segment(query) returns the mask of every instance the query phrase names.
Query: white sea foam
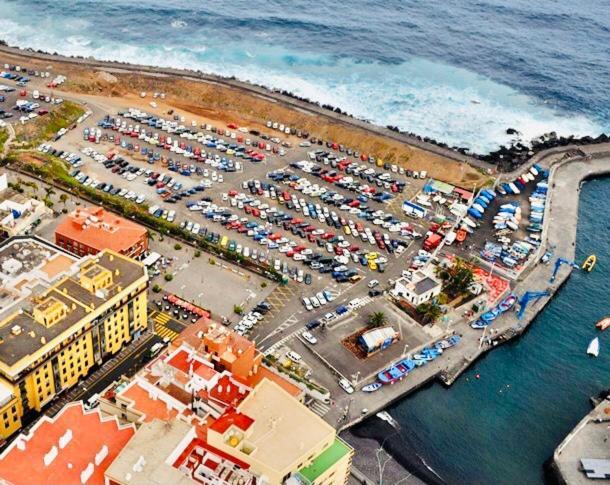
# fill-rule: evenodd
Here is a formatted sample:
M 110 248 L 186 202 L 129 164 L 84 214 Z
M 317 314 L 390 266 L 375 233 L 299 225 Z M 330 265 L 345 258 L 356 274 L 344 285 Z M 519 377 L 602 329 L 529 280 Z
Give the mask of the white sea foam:
M 561 135 L 598 135 L 604 128 L 584 116 L 561 113 L 508 87 L 469 71 L 417 58 L 399 65 L 357 62 L 347 59 L 338 60 L 330 57 L 293 51 L 263 45 L 213 44 L 191 48 L 168 43 L 154 47 L 143 47 L 112 41 L 84 37 L 81 32 L 68 32 L 65 38 L 57 28 L 42 29 L 16 23 L 4 18 L 0 23 L 1 36 L 10 43 L 45 50 L 54 50 L 69 55 L 91 55 L 104 60 L 114 60 L 167 67 L 182 67 L 236 77 L 266 86 L 285 89 L 312 100 L 337 106 L 354 115 L 382 125 L 395 125 L 402 129 L 454 145 L 468 147 L 478 152 L 486 152 L 510 141 L 506 128 L 516 128 L 526 140 L 554 130 Z
M 171 27 L 178 29 L 180 29 L 184 28 L 188 26 L 188 24 L 186 21 L 178 19 L 174 19 L 171 23 Z

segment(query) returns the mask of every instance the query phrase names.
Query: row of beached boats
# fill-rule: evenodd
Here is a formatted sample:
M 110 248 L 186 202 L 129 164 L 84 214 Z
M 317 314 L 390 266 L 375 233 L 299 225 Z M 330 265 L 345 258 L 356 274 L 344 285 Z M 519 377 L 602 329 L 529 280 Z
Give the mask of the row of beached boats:
M 477 329 L 483 329 L 490 325 L 494 321 L 501 315 L 505 313 L 513 308 L 517 300 L 517 296 L 511 293 L 506 297 L 496 306 L 490 310 L 484 313 L 475 321 L 471 323 L 471 327 Z
M 446 339 L 441 340 L 428 347 L 423 348 L 421 351 L 409 358 L 403 359 L 378 373 L 376 382 L 364 386 L 361 391 L 368 392 L 373 392 L 378 390 L 384 385 L 393 384 L 403 379 L 412 371 L 416 368 L 422 366 L 438 357 L 447 349 L 457 345 L 462 338 L 456 334 Z

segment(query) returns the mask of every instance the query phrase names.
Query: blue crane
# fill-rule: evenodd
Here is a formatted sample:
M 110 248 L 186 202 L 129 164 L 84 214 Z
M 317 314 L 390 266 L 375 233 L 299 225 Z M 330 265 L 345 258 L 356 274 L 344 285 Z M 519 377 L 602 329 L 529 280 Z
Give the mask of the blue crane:
M 579 266 L 573 262 L 562 258 L 557 258 L 552 275 L 549 281 L 549 283 L 553 283 L 555 280 L 557 273 L 562 264 L 567 264 L 575 268 L 575 269 L 579 269 Z
M 546 291 L 527 292 L 519 299 L 519 303 L 520 307 L 517 316 L 518 320 L 521 320 L 524 314 L 525 310 L 527 306 L 530 301 L 536 301 L 543 297 L 547 297 L 551 294 L 549 290 L 544 290 Z

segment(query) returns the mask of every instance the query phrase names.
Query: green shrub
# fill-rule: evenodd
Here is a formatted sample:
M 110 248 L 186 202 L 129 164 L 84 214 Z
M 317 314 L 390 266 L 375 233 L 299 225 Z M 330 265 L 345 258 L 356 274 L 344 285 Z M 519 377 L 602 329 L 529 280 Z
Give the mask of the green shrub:
M 169 282 L 173 280 L 173 275 L 171 273 L 167 273 L 164 275 L 164 279 Z

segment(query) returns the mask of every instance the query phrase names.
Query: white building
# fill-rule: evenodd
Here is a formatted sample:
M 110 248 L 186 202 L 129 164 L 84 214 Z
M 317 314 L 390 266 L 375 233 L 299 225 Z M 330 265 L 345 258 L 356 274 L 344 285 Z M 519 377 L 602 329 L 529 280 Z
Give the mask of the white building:
M 399 278 L 396 282 L 392 292 L 396 297 L 403 298 L 409 302 L 414 307 L 427 302 L 440 294 L 442 286 L 440 281 L 433 276 L 422 271 L 416 271 L 410 279 L 403 277 Z
M 0 202 L 0 239 L 8 238 L 19 235 L 24 235 L 32 226 L 37 221 L 52 214 L 52 210 L 47 207 L 44 202 L 34 199 L 28 199 L 21 195 L 17 194 Z

